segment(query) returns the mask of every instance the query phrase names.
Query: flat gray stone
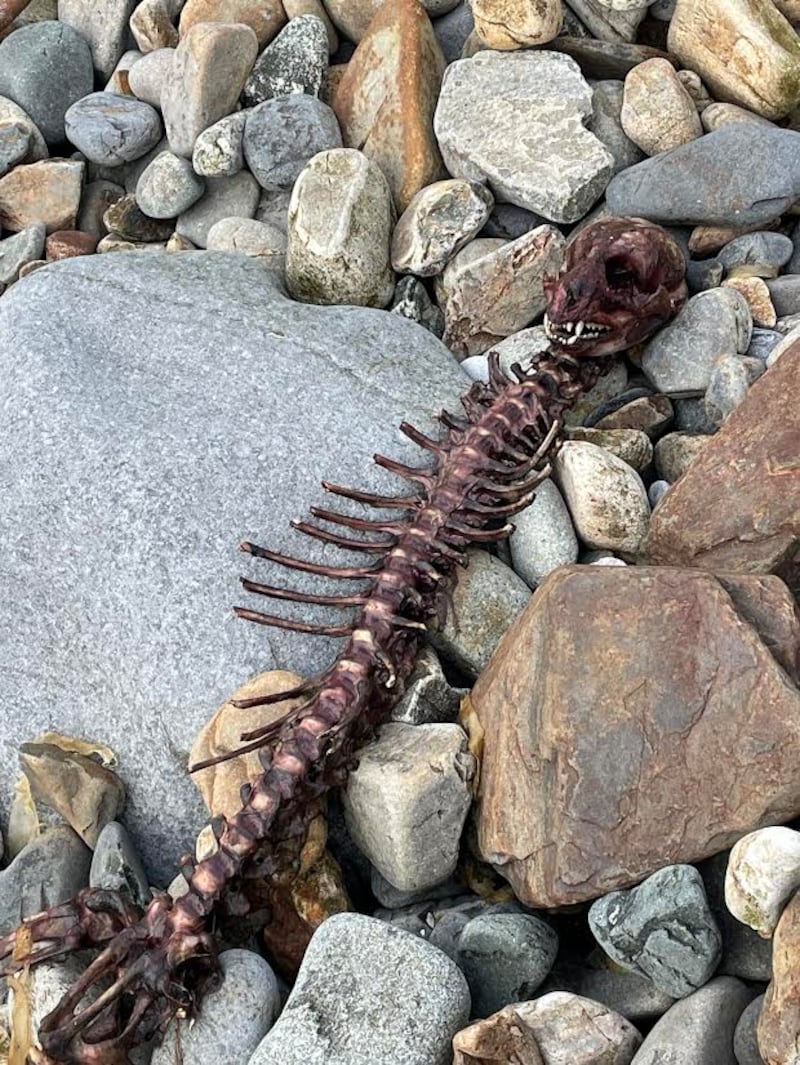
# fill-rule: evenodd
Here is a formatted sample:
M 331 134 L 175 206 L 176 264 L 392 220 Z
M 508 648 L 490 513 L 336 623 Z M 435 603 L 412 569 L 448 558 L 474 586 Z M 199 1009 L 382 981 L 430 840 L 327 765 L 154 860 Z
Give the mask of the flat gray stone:
M 375 450 L 414 464 L 427 460 L 395 427 L 405 418 L 429 432 L 442 405 L 454 410 L 469 380 L 434 336 L 395 315 L 349 307 L 322 308 L 294 303 L 278 293 L 268 271 L 243 255 L 194 252 L 171 255 L 103 255 L 54 263 L 8 291 L 0 301 L 0 372 L 6 401 L 0 484 L 8 485 L 1 510 L 0 669 L 5 679 L 0 698 L 0 819 L 6 817 L 17 772 L 16 747 L 48 728 L 105 741 L 119 753 L 119 772 L 129 793 L 125 822 L 156 886 L 165 884 L 208 816 L 186 769 L 188 752 L 198 730 L 238 685 L 257 672 L 279 667 L 307 673 L 327 667 L 340 646 L 338 640 L 252 626 L 233 617 L 230 607 L 245 600 L 238 574 L 320 592 L 320 579 L 291 574 L 238 553 L 242 538 L 318 561 L 346 563 L 349 556 L 289 529 L 288 521 L 313 503 L 330 504 L 318 483 L 321 477 L 379 492 L 405 493 L 407 485 L 370 461 Z M 341 623 L 341 611 L 320 609 L 319 620 Z
M 26 112 L 48 144 L 57 144 L 64 140 L 64 114 L 74 102 L 92 92 L 94 76 L 90 48 L 84 37 L 63 22 L 49 20 L 23 27 L 7 36 L 0 44 L 0 96 L 8 97 Z
M 18 926 L 21 918 L 30 917 L 44 909 L 70 899 L 88 883 L 91 852 L 69 826 L 58 825 L 48 829 L 26 845 L 8 866 L 0 872 L 0 937 Z
M 322 19 L 312 14 L 293 17 L 259 56 L 245 84 L 243 95 L 246 104 L 252 106 L 273 98 L 298 93 L 318 97 L 328 66 L 329 51 L 327 30 Z
M 43 258 L 46 233 L 46 226 L 44 222 L 38 222 L 30 225 L 19 232 L 0 241 L 0 284 L 7 286 L 18 279 L 20 268 L 32 261 Z
M 268 100 L 255 107 L 248 113 L 243 138 L 243 152 L 248 166 L 262 188 L 269 191 L 291 189 L 300 173 L 313 156 L 328 149 L 341 148 L 342 140 L 340 128 L 334 112 L 330 107 L 314 97 L 297 93 L 289 96 Z
M 0 124 L 0 177 L 4 176 L 18 163 L 22 162 L 28 154 L 31 142 L 30 130 L 21 123 L 10 122 Z
M 135 191 L 136 203 L 145 214 L 154 219 L 167 219 L 175 217 L 186 211 L 201 198 L 205 190 L 205 182 L 196 175 L 189 160 L 165 151 L 156 156 L 140 175 Z
M 127 36 L 129 17 L 139 0 L 58 0 L 58 18 L 83 36 L 89 42 L 95 67 L 104 79 L 109 79 L 124 50 Z
M 312 937 L 293 989 L 281 1015 L 249 1061 L 249 1065 L 450 1065 L 452 1059 L 451 1038 L 466 1024 L 471 1002 L 466 982 L 456 965 L 443 953 L 417 937 L 377 920 L 357 914 L 339 914 L 328 919 Z
M 90 161 L 99 165 L 115 167 L 142 157 L 158 143 L 162 135 L 162 127 L 158 112 L 150 105 L 134 98 L 107 92 L 97 92 L 84 97 L 69 107 L 65 115 L 66 136 Z
M 259 197 L 258 184 L 248 171 L 242 170 L 232 176 L 206 179 L 206 189 L 204 195 L 188 209 L 179 215 L 176 225 L 176 232 L 192 241 L 198 247 L 205 248 L 209 231 L 220 220 L 231 217 L 252 218 L 257 208 Z
M 606 189 L 606 201 L 612 214 L 642 216 L 659 223 L 723 225 L 758 225 L 773 219 L 787 210 L 800 196 L 800 133 L 758 123 L 735 123 L 630 167 L 613 178 Z
M 5 96 L 0 95 L 0 125 L 4 126 L 11 125 L 19 126 L 29 134 L 29 145 L 28 150 L 22 162 L 27 164 L 48 158 L 49 151 L 40 131 L 27 113 L 12 100 Z
M 613 171 L 614 159 L 605 146 L 582 124 L 592 115 L 592 91 L 572 58 L 551 51 L 481 52 L 471 59 L 454 62 L 446 70 L 433 124 L 446 167 L 453 176 L 487 183 L 497 200 L 510 202 L 557 222 L 573 222 L 583 217 L 601 195 Z

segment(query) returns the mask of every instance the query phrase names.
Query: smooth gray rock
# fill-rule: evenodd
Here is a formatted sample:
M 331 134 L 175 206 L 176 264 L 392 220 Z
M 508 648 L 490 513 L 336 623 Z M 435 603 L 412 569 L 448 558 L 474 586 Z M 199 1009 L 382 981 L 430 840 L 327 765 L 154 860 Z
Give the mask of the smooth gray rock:
M 32 261 L 43 258 L 46 233 L 46 225 L 42 222 L 34 223 L 17 233 L 0 240 L 0 284 L 7 286 L 18 279 L 20 268 Z
M 221 953 L 219 959 L 223 980 L 220 986 L 203 998 L 202 1005 L 196 1020 L 172 1022 L 163 1043 L 156 1048 L 150 1065 L 174 1065 L 179 1062 L 189 1065 L 245 1065 L 275 1021 L 280 1009 L 280 997 L 277 979 L 267 961 L 251 950 L 231 949 Z
M 535 228 L 541 225 L 546 221 L 543 217 L 514 204 L 507 203 L 495 204 L 489 218 L 478 236 L 501 238 L 507 240 L 513 240 Z
M 285 233 L 288 233 L 288 209 L 291 197 L 291 189 L 277 189 L 279 190 L 262 191 L 259 200 L 255 215 L 256 220 L 274 225 Z
M 42 135 L 28 114 L 12 100 L 5 96 L 0 95 L 0 123 L 3 127 L 10 126 L 19 126 L 29 134 L 29 145 L 28 150 L 22 162 L 26 164 L 48 158 L 49 151 Z
M 0 937 L 13 930 L 23 918 L 29 917 L 49 907 L 68 900 L 88 884 L 91 852 L 68 825 L 58 825 L 48 829 L 25 846 L 6 869 L 0 870 Z
M 760 995 L 745 1008 L 737 1022 L 734 1034 L 733 1047 L 737 1065 L 763 1065 L 763 1059 L 759 1051 L 757 1037 L 757 1026 L 760 1014 L 764 1004 L 765 995 Z
M 8 97 L 26 112 L 48 144 L 57 144 L 64 140 L 64 114 L 73 103 L 92 92 L 94 75 L 90 48 L 84 37 L 63 22 L 47 20 L 18 29 L 0 42 L 0 95 Z
M 31 143 L 31 136 L 30 131 L 23 123 L 11 122 L 0 125 L 0 177 L 4 176 L 17 164 L 23 161 L 28 153 Z
M 800 273 L 788 274 L 767 281 L 767 287 L 778 317 L 792 316 L 800 313 Z
M 420 903 L 430 903 L 440 899 L 450 898 L 464 890 L 464 886 L 455 875 L 431 889 L 426 889 L 418 891 L 402 891 L 394 887 L 376 868 L 372 866 L 370 878 L 370 889 L 381 906 L 389 910 L 404 908 Z M 386 919 L 383 911 L 379 910 L 372 915 L 380 919 Z M 411 932 L 416 932 L 420 929 L 411 928 Z
M 552 927 L 540 918 L 529 914 L 502 914 L 494 913 L 476 917 L 465 925 L 458 941 L 458 962 L 467 979 L 471 991 L 474 1016 L 486 1017 L 512 1003 L 532 998 L 552 967 L 558 948 L 558 936 Z
M 247 117 L 243 139 L 244 156 L 251 171 L 262 188 L 269 191 L 292 188 L 301 171 L 314 155 L 325 150 L 342 147 L 341 131 L 335 115 L 331 108 L 314 97 L 296 93 L 289 96 L 268 100 L 253 108 Z
M 691 260 L 687 263 L 686 278 L 688 290 L 691 295 L 718 287 L 724 277 L 725 269 L 719 260 L 715 258 L 697 261 Z
M 560 492 L 551 479 L 547 477 L 537 489 L 535 501 L 514 517 L 515 530 L 509 540 L 513 569 L 532 589 L 539 585 L 549 573 L 560 566 L 575 563 L 578 557 L 578 541 L 568 508 Z
M 11 289 L 0 301 L 0 372 L 6 401 L 0 483 L 8 485 L 0 512 L 0 632 L 0 671 L 6 679 L 0 694 L 0 818 L 6 815 L 16 775 L 16 746 L 48 728 L 107 742 L 120 754 L 119 772 L 130 794 L 125 821 L 155 885 L 164 885 L 208 815 L 186 770 L 187 754 L 198 730 L 236 687 L 252 674 L 278 667 L 309 673 L 326 667 L 340 647 L 338 640 L 252 626 L 234 618 L 230 606 L 243 601 L 238 575 L 319 592 L 320 580 L 248 559 L 236 550 L 243 538 L 321 562 L 346 562 L 348 557 L 290 529 L 287 522 L 314 503 L 327 504 L 320 477 L 378 492 L 405 493 L 407 485 L 370 461 L 376 450 L 413 464 L 425 459 L 395 428 L 405 418 L 429 432 L 442 405 L 453 409 L 469 380 L 438 339 L 397 316 L 349 307 L 320 308 L 291 302 L 277 291 L 268 271 L 243 255 L 195 252 L 172 255 L 103 255 L 55 263 Z M 341 612 L 322 608 L 318 619 L 341 623 Z
M 163 86 L 167 81 L 173 64 L 174 48 L 160 48 L 147 53 L 131 67 L 128 78 L 130 90 L 137 98 L 155 107 L 160 107 L 161 95 Z
M 189 208 L 178 216 L 175 232 L 189 239 L 198 247 L 205 248 L 209 231 L 220 220 L 231 217 L 252 218 L 257 208 L 259 197 L 258 184 L 249 172 L 243 170 L 230 177 L 210 178 L 206 180 L 206 190 L 203 196 Z
M 60 21 L 68 25 L 83 36 L 89 42 L 95 67 L 104 79 L 108 79 L 123 53 L 127 36 L 129 17 L 139 0 L 58 0 L 58 16 Z
M 260 55 L 247 79 L 243 92 L 244 101 L 250 107 L 270 99 L 300 93 L 318 97 L 328 66 L 329 51 L 327 31 L 323 20 L 312 14 L 292 18 Z
M 357 914 L 339 914 L 328 919 L 312 937 L 294 986 L 281 1016 L 250 1059 L 249 1065 L 448 1065 L 452 1060 L 451 1038 L 466 1024 L 471 1000 L 466 982 L 458 968 L 446 955 L 423 940 L 380 921 Z
M 621 126 L 620 117 L 623 101 L 624 82 L 617 80 L 606 80 L 593 83 L 593 114 L 587 125 L 594 134 L 606 147 L 614 159 L 613 170 L 615 174 L 641 161 L 644 157 L 644 153 L 627 135 Z
M 167 219 L 175 217 L 186 211 L 201 198 L 205 190 L 205 182 L 195 174 L 190 161 L 166 150 L 156 156 L 140 175 L 135 191 L 136 203 L 145 214 L 154 219 Z
M 747 356 L 751 358 L 756 358 L 765 362 L 772 351 L 783 338 L 781 333 L 776 330 L 766 328 L 754 327 L 752 332 L 750 344 L 746 352 Z
M 728 909 L 725 899 L 725 883 L 729 852 L 725 851 L 713 856 L 699 864 L 698 869 L 703 878 L 710 907 L 716 924 L 722 934 L 723 954 L 717 973 L 751 981 L 770 981 L 772 973 L 772 940 L 761 937 L 756 931 L 735 918 Z
M 779 232 L 767 231 L 756 231 L 739 236 L 730 241 L 717 252 L 716 257 L 723 265 L 727 271 L 742 265 L 766 268 L 757 276 L 774 277 L 778 272 L 790 259 L 793 253 L 794 246 L 790 238 Z
M 433 20 L 433 28 L 445 58 L 448 64 L 460 59 L 465 42 L 474 29 L 474 20 L 469 0 L 462 0 L 453 10 L 442 16 Z
M 700 874 L 691 865 L 672 865 L 657 871 L 636 887 L 625 891 L 615 891 L 595 901 L 590 908 L 588 918 L 592 932 L 605 952 L 617 963 L 649 977 L 659 989 L 676 998 L 681 998 L 694 992 L 711 977 L 721 956 L 722 938 L 710 912 Z
M 646 977 L 638 973 L 615 966 L 608 968 L 592 968 L 584 965 L 559 963 L 539 990 L 540 994 L 556 990 L 565 990 L 600 1003 L 620 1014 L 636 1025 L 653 1020 L 663 1015 L 674 1003 L 674 998 L 661 991 Z
M 771 220 L 786 211 L 800 196 L 800 133 L 758 123 L 734 123 L 637 164 L 616 175 L 606 188 L 606 202 L 612 214 L 642 216 L 659 223 L 723 225 L 757 225 Z
M 151 899 L 151 895 L 147 877 L 137 852 L 124 826 L 120 822 L 112 821 L 103 828 L 96 843 L 92 857 L 89 878 L 89 886 L 118 891 L 128 897 L 143 909 Z
M 738 980 L 725 976 L 715 979 L 693 994 L 675 1004 L 654 1026 L 633 1059 L 631 1065 L 724 1065 L 737 1065 L 733 1049 L 734 1031 L 739 1018 L 753 996 L 753 992 Z
M 717 427 L 721 426 L 730 414 L 745 398 L 750 386 L 766 370 L 765 361 L 735 354 L 724 354 L 716 360 L 711 370 L 708 386 L 704 398 L 704 404 L 708 418 Z
M 142 157 L 158 143 L 163 133 L 158 112 L 150 105 L 134 98 L 107 92 L 97 92 L 84 97 L 69 107 L 65 115 L 66 136 L 91 162 L 101 165 L 115 167 Z

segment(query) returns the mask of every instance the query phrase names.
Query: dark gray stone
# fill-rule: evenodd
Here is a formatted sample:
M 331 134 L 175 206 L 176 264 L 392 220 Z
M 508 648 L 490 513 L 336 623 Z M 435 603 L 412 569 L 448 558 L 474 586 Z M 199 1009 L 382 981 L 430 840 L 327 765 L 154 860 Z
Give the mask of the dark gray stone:
M 661 1016 L 673 1005 L 675 999 L 657 988 L 650 979 L 638 973 L 614 967 L 610 968 L 593 968 L 586 965 L 559 963 L 539 990 L 540 995 L 553 991 L 564 990 L 601 1003 L 623 1016 L 637 1026 L 652 1021 Z
M 728 272 L 739 266 L 745 265 L 766 268 L 757 276 L 772 277 L 789 261 L 793 253 L 794 247 L 791 239 L 781 233 L 770 231 L 756 231 L 734 238 L 718 251 L 716 257 L 723 265 Z
M 433 28 L 446 60 L 448 64 L 461 58 L 463 46 L 474 28 L 474 20 L 469 0 L 462 0 L 453 10 L 442 16 L 433 20 Z
M 758 123 L 730 124 L 678 147 L 643 161 L 616 175 L 606 188 L 606 201 L 612 214 L 643 216 L 655 222 L 719 225 L 757 225 L 771 220 L 785 211 L 800 197 L 800 133 Z
M 91 852 L 69 826 L 59 825 L 50 828 L 25 846 L 6 869 L 0 870 L 0 937 L 14 929 L 22 918 L 30 917 L 42 910 L 71 899 L 80 890 L 88 885 Z
M 467 979 L 472 996 L 473 1014 L 479 1017 L 486 1017 L 512 1003 L 531 998 L 552 968 L 558 948 L 558 936 L 551 926 L 536 916 L 525 914 L 500 914 L 494 913 L 476 917 L 464 926 L 458 942 L 458 962 Z
M 590 908 L 588 918 L 593 933 L 604 951 L 616 962 L 650 978 L 659 989 L 678 999 L 690 994 L 709 980 L 721 956 L 722 939 L 709 909 L 701 876 L 692 865 L 674 865 L 659 870 L 633 889 L 613 892 L 595 901 Z
M 268 190 L 290 189 L 308 161 L 319 152 L 343 146 L 341 132 L 335 115 L 331 108 L 314 97 L 297 93 L 292 95 L 269 100 L 253 108 L 246 121 L 243 142 L 244 155 L 248 166 L 262 188 Z
M 319 477 L 380 492 L 403 493 L 406 485 L 370 461 L 375 450 L 418 464 L 421 453 L 395 429 L 404 418 L 429 431 L 441 406 L 453 409 L 469 380 L 443 345 L 424 329 L 380 311 L 295 304 L 277 291 L 269 272 L 243 255 L 194 252 L 170 255 L 101 255 L 55 263 L 11 289 L 0 301 L 0 371 L 5 397 L 0 482 L 7 486 L 0 511 L 0 632 L 0 669 L 5 679 L 0 696 L 0 817 L 6 814 L 16 775 L 16 746 L 48 728 L 101 740 L 114 747 L 129 798 L 125 821 L 155 885 L 166 883 L 208 815 L 186 769 L 188 752 L 197 732 L 226 697 L 249 676 L 277 666 L 307 673 L 327 667 L 340 642 L 247 624 L 234 618 L 230 606 L 243 601 L 237 575 L 319 591 L 319 578 L 282 572 L 236 551 L 242 538 L 330 564 L 349 558 L 289 529 L 288 521 L 313 503 L 328 504 Z M 321 608 L 320 620 L 341 622 L 341 611 Z
M 759 1051 L 757 1039 L 757 1024 L 764 1002 L 764 995 L 760 995 L 749 1004 L 743 1011 L 735 1028 L 733 1044 L 734 1054 L 738 1065 L 763 1065 L 763 1059 Z
M 793 315 L 800 314 L 800 273 L 796 274 L 787 274 L 770 280 L 766 282 L 778 318 Z
M 677 399 L 672 400 L 675 413 L 675 423 L 672 429 L 708 435 L 714 434 L 719 428 L 708 416 L 704 402 L 704 397 L 700 396 L 695 398 Z
M 248 171 L 243 170 L 233 176 L 206 179 L 206 190 L 202 198 L 177 217 L 176 232 L 188 238 L 198 247 L 205 248 L 209 231 L 219 220 L 230 217 L 252 218 L 255 214 L 259 198 L 258 184 Z
M 23 161 L 28 153 L 31 143 L 31 134 L 29 128 L 18 122 L 10 122 L 0 126 L 0 177 L 4 176 L 17 164 Z
M 753 992 L 738 980 L 725 976 L 715 979 L 693 994 L 674 1005 L 655 1025 L 634 1057 L 631 1065 L 724 1065 L 737 1065 L 733 1049 L 734 1030 L 741 1014 L 753 996 Z
M 97 841 L 92 857 L 89 878 L 89 886 L 117 891 L 125 895 L 142 908 L 150 901 L 151 895 L 147 877 L 137 852 L 124 826 L 118 822 L 112 821 L 103 828 Z
M 623 98 L 624 82 L 620 80 L 596 81 L 593 86 L 593 113 L 588 126 L 609 151 L 614 159 L 613 172 L 615 174 L 637 163 L 644 158 L 644 153 L 624 132 L 620 120 Z
M 465 689 L 452 688 L 445 678 L 438 658 L 433 648 L 425 646 L 420 653 L 412 673 L 406 683 L 404 694 L 392 710 L 391 720 L 417 725 L 441 722 L 455 722 L 458 717 L 460 700 Z
M 750 344 L 746 353 L 749 358 L 756 358 L 765 362 L 773 348 L 783 339 L 782 334 L 776 330 L 758 327 L 754 327 L 752 333 Z
M 431 903 L 443 898 L 451 898 L 459 892 L 464 890 L 464 886 L 454 877 L 450 878 L 433 888 L 417 891 L 402 891 L 394 887 L 376 868 L 372 866 L 370 885 L 373 894 L 382 907 L 390 910 L 403 908 L 424 902 Z M 380 917 L 380 911 L 373 916 Z M 419 929 L 411 929 L 411 931 L 419 931 Z
M 686 279 L 689 293 L 693 294 L 715 288 L 719 286 L 724 276 L 725 270 L 721 262 L 715 258 L 697 261 L 691 260 L 687 263 Z
M 466 981 L 456 965 L 443 953 L 422 940 L 385 923 L 357 914 L 339 914 L 328 919 L 312 937 L 293 989 L 278 1020 L 251 1058 L 249 1065 L 444 1065 L 452 1060 L 451 1038 L 466 1024 L 471 1003 Z
M 698 869 L 703 879 L 711 911 L 722 936 L 723 953 L 717 972 L 749 981 L 770 981 L 772 973 L 772 940 L 763 938 L 753 929 L 736 919 L 729 910 L 725 902 L 725 880 L 729 854 L 726 850 L 698 864 Z
M 150 105 L 134 98 L 107 92 L 97 92 L 84 97 L 68 108 L 65 115 L 66 137 L 92 162 L 99 165 L 116 167 L 145 156 L 162 138 L 162 126 L 158 112 Z
M 513 240 L 546 222 L 543 217 L 514 204 L 502 203 L 494 206 L 488 220 L 478 236 L 483 237 L 490 237 Z
M 67 24 L 55 21 L 42 21 L 17 30 L 0 42 L 0 95 L 10 98 L 28 114 L 48 144 L 58 144 L 64 140 L 64 114 L 73 103 L 92 92 L 94 73 L 91 53 L 88 42 Z
M 432 301 L 423 283 L 415 277 L 405 276 L 397 282 L 389 309 L 393 313 L 418 323 L 440 338 L 444 331 L 444 315 L 440 308 Z
M 300 93 L 318 97 L 328 67 L 329 57 L 327 29 L 319 17 L 310 14 L 292 18 L 276 37 L 264 50 L 257 60 L 245 84 L 243 95 L 245 103 L 249 106 L 260 104 L 269 99 Z

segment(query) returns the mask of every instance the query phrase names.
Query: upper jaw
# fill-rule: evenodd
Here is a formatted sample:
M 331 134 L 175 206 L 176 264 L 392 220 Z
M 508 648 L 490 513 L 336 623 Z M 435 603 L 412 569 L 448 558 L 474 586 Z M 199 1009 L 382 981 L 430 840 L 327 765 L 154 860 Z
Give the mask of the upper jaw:
M 545 332 L 548 339 L 559 343 L 565 346 L 572 346 L 580 342 L 589 342 L 597 339 L 612 331 L 612 327 L 595 322 L 582 320 L 556 323 L 551 320 L 547 312 L 544 313 L 543 324 Z

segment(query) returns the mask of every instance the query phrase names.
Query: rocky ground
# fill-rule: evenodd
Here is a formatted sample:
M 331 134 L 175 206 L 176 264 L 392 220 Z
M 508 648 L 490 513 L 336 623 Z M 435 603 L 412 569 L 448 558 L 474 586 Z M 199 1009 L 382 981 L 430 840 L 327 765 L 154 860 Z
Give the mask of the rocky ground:
M 288 520 L 324 499 L 319 478 L 395 494 L 399 483 L 369 461 L 375 450 L 417 463 L 420 455 L 395 429 L 406 418 L 423 429 L 486 372 L 490 348 L 506 367 L 544 351 L 542 277 L 557 270 L 571 236 L 603 213 L 640 216 L 665 225 L 686 251 L 690 299 L 676 319 L 623 357 L 574 410 L 552 472 L 505 547 L 473 551 L 445 628 L 434 635 L 392 720 L 365 751 L 345 793 L 316 819 L 290 899 L 298 916 L 262 941 L 225 942 L 224 980 L 192 1027 L 182 1022 L 140 1065 L 490 1065 L 798 1065 L 800 1061 L 800 625 L 796 605 L 800 527 L 800 4 L 795 0 L 386 0 L 0 0 L 0 559 L 0 793 L 5 863 L 0 873 L 0 933 L 89 884 L 122 889 L 144 904 L 152 887 L 183 890 L 176 863 L 211 814 L 230 814 L 258 764 L 254 755 L 187 778 L 186 763 L 230 750 L 274 710 L 239 711 L 227 699 L 281 690 L 331 662 L 336 641 L 235 623 L 241 538 L 328 563 L 346 559 L 287 530 Z M 76 958 L 34 969 L 5 1005 L 0 1061 L 22 1065 L 38 1023 L 86 962 Z M 325 582 L 300 574 L 294 586 L 320 592 Z M 196 840 L 199 856 L 215 845 L 206 829 Z

